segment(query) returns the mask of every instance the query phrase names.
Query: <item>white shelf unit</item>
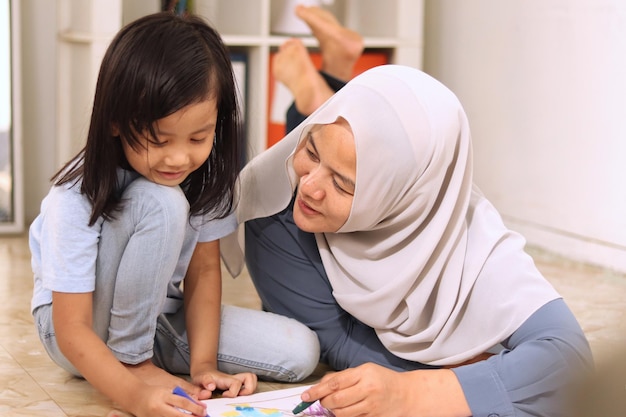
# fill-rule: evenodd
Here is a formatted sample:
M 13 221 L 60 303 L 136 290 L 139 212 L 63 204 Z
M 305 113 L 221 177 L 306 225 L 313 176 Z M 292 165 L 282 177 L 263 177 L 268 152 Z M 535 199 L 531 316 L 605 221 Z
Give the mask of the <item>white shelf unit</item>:
M 159 11 L 160 0 L 58 0 L 57 24 L 59 45 L 57 86 L 59 102 L 57 117 L 57 166 L 61 165 L 82 148 L 89 121 L 89 116 L 100 62 L 109 43 L 121 26 L 143 15 Z M 247 57 L 246 113 L 247 157 L 253 157 L 265 149 L 267 140 L 269 60 L 271 53 L 290 37 L 273 34 L 270 29 L 288 0 L 193 0 L 194 12 L 206 18 L 220 33 L 232 52 L 243 53 Z M 325 5 L 343 24 L 363 35 L 366 49 L 388 51 L 391 62 L 421 68 L 423 51 L 423 0 L 333 0 L 331 5 Z M 303 42 L 314 49 L 317 45 L 315 38 L 304 36 Z
M 120 0 L 58 0 L 56 21 L 57 33 L 57 117 L 57 134 L 55 164 L 58 169 L 84 146 L 88 129 L 96 83 L 101 62 L 108 45 L 122 25 L 122 4 Z
M 267 138 L 269 61 L 271 52 L 280 46 L 290 36 L 273 34 L 271 28 L 286 0 L 194 0 L 195 12 L 205 17 L 220 33 L 225 43 L 235 52 L 243 52 L 247 57 L 246 119 L 247 131 L 248 157 L 254 156 L 266 148 Z M 334 0 L 331 4 L 322 6 L 330 10 L 342 24 L 364 35 L 365 48 L 370 50 L 381 49 L 389 52 L 391 62 L 421 68 L 423 51 L 423 0 Z M 315 38 L 308 36 L 301 36 L 305 45 L 312 48 L 318 46 Z

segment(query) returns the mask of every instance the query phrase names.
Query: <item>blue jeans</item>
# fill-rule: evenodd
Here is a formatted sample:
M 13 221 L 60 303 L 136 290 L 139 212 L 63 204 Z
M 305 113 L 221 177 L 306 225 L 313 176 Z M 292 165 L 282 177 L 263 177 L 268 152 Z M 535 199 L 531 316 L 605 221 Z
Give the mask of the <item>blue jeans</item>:
M 93 296 L 93 329 L 121 363 L 136 364 L 151 359 L 158 366 L 172 373 L 188 374 L 190 359 L 181 294 L 172 281 L 173 276 L 183 276 L 193 252 L 200 232 L 189 225 L 189 205 L 180 187 L 162 186 L 141 178 L 128 185 L 122 197 L 124 209 L 116 212 L 116 218 L 104 222 L 101 233 L 96 270 L 96 286 Z M 228 373 L 253 372 L 262 379 L 292 382 L 302 380 L 315 369 L 319 360 L 319 343 L 314 332 L 296 321 L 271 313 L 231 306 L 223 306 L 222 311 L 218 358 L 219 369 Z M 72 374 L 80 376 L 78 370 L 66 359 L 58 348 L 52 318 L 53 304 L 48 304 L 35 309 L 34 316 L 41 340 L 51 358 L 60 366 Z

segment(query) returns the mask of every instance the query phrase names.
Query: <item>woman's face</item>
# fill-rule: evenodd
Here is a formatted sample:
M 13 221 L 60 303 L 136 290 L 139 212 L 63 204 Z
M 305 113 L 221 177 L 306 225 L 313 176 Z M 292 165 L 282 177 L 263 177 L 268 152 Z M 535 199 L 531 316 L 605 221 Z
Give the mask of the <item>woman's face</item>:
M 294 156 L 293 165 L 295 172 L 299 178 L 299 183 L 294 208 L 294 220 L 297 226 L 304 231 L 313 233 L 336 232 L 347 220 L 351 210 L 355 190 L 356 168 L 356 154 L 354 138 L 349 125 L 344 119 L 340 118 L 334 123 L 326 125 L 317 125 L 311 128 L 300 144 Z

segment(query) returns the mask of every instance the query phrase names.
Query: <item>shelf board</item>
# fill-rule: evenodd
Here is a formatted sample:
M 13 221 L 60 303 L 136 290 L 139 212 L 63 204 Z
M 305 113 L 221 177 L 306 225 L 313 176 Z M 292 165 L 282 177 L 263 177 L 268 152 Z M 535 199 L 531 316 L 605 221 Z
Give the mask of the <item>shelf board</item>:
M 261 46 L 266 43 L 263 38 L 258 36 L 240 35 L 236 35 L 222 34 L 222 39 L 225 44 L 229 46 Z
M 246 47 L 257 47 L 261 46 L 278 47 L 292 37 L 279 35 L 261 36 L 253 36 L 231 35 L 222 35 L 223 42 L 229 46 Z M 399 46 L 407 46 L 403 41 L 401 44 L 397 38 L 367 37 L 364 40 L 365 48 L 395 48 Z M 314 37 L 308 36 L 297 37 L 302 40 L 303 44 L 308 47 L 318 47 L 318 42 Z
M 82 44 L 90 44 L 99 41 L 104 41 L 109 42 L 114 37 L 116 33 L 94 33 L 90 32 L 68 31 L 60 32 L 58 34 L 60 40 L 67 43 Z

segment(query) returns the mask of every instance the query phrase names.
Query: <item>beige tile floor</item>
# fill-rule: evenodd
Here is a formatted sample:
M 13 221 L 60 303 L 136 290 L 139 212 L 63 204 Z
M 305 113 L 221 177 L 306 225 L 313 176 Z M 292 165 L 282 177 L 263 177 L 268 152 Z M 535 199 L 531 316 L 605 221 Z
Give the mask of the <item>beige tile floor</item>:
M 53 417 L 75 417 L 105 416 L 115 407 L 112 403 L 93 389 L 87 382 L 70 376 L 51 362 L 40 345 L 29 311 L 32 283 L 29 252 L 26 235 L 0 237 L 0 417 L 40 416 Z M 561 293 L 581 323 L 588 337 L 597 360 L 601 361 L 626 342 L 626 276 L 597 268 L 572 262 L 531 249 L 540 269 Z M 226 275 L 224 279 L 224 302 L 258 309 L 260 304 L 249 278 L 245 275 L 234 280 Z M 259 390 L 264 391 L 279 388 L 279 384 L 260 383 Z M 305 382 L 315 381 L 315 377 Z M 325 370 L 321 368 L 318 375 Z

